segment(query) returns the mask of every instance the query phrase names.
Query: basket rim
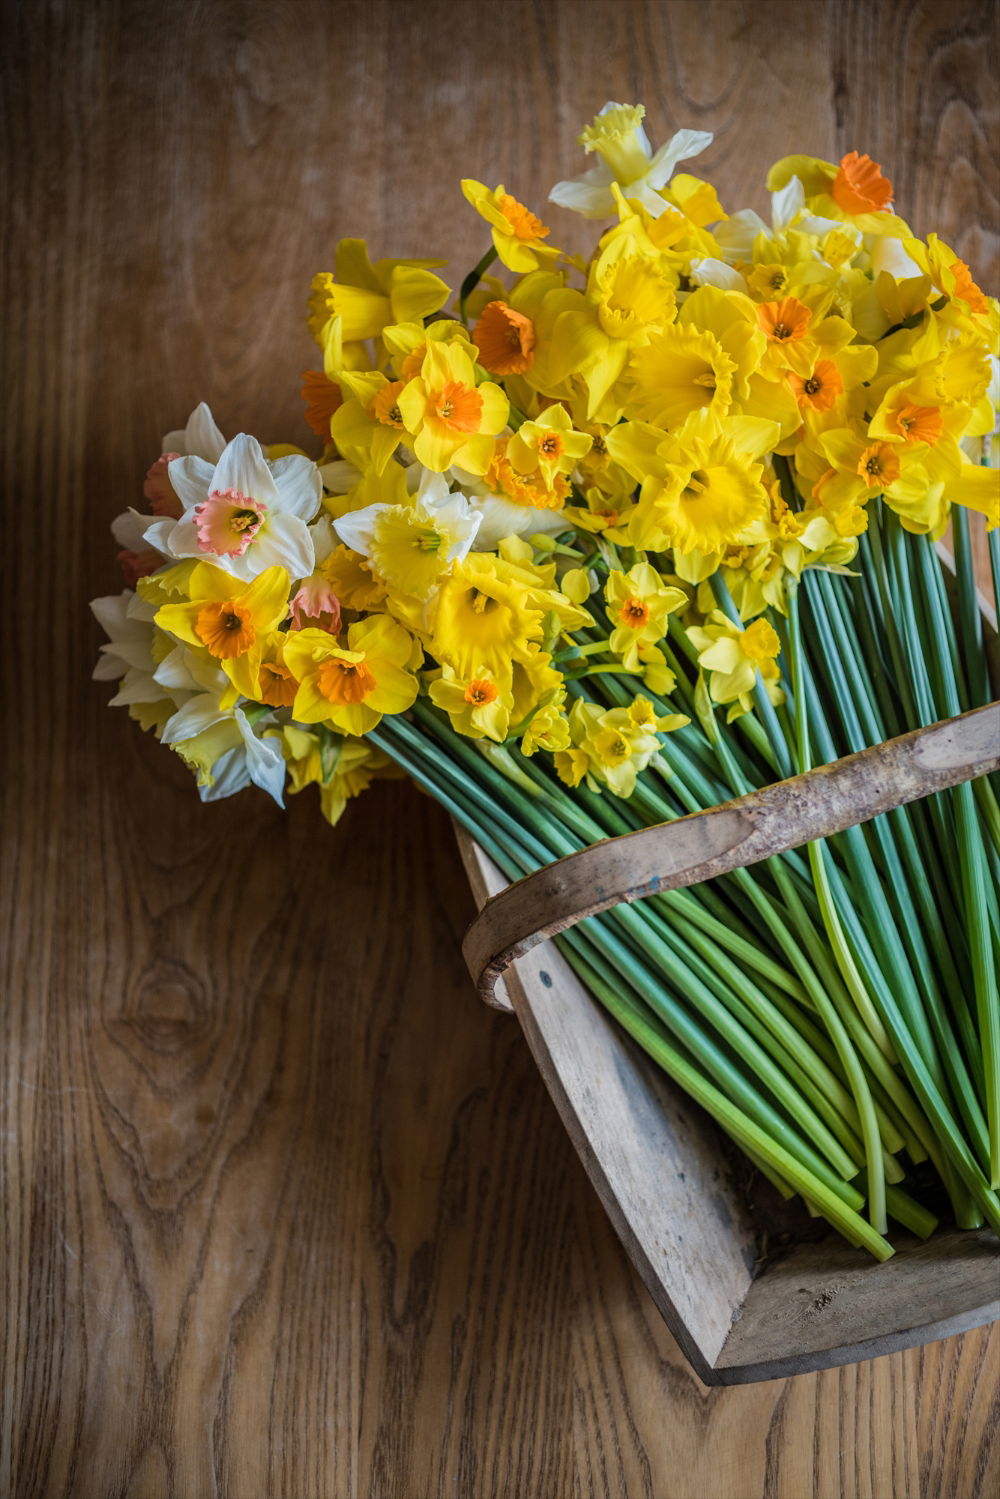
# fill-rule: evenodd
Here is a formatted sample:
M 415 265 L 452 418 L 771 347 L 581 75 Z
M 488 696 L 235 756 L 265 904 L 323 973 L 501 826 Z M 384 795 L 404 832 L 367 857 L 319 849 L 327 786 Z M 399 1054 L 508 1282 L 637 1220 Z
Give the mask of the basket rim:
M 496 1008 L 510 1010 L 510 1001 L 497 995 L 497 984 L 506 969 L 531 949 L 587 917 L 644 897 L 692 885 L 837 833 L 900 806 L 1000 769 L 1000 699 L 986 705 L 919 729 L 729 801 L 669 822 L 600 841 L 537 870 L 490 898 L 467 929 L 462 952 L 481 999 Z

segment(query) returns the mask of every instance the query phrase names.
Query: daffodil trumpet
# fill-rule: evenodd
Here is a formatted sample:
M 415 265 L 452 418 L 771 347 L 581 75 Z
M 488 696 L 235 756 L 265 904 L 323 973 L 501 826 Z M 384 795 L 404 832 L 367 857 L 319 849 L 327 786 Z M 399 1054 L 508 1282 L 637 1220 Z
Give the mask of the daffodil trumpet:
M 896 212 L 890 178 L 857 149 L 835 162 L 790 154 L 769 172 L 770 215 L 724 208 L 711 182 L 681 169 L 712 146 L 709 134 L 684 129 L 655 149 L 640 106 L 609 102 L 579 137 L 594 164 L 551 190 L 552 224 L 508 187 L 464 179 L 460 191 L 491 245 L 453 294 L 442 259 L 372 259 L 363 240 L 345 239 L 312 282 L 307 320 L 318 354 L 302 385 L 313 450 L 221 432 L 204 402 L 152 454 L 139 505 L 112 523 L 125 588 L 92 606 L 107 635 L 94 676 L 117 684 L 113 701 L 184 759 L 206 801 L 256 785 L 278 802 L 313 786 L 331 823 L 375 780 L 406 773 L 453 814 L 512 880 L 608 837 L 686 816 L 987 703 L 996 689 L 974 562 L 974 527 L 986 526 L 994 595 L 1000 587 L 999 307 L 937 234 L 919 238 Z M 718 1123 L 766 1181 L 880 1260 L 891 1255 L 898 1228 L 926 1237 L 938 1218 L 1000 1230 L 1000 789 L 986 777 L 710 882 L 617 907 L 558 938 L 570 964 L 617 1021 Z M 605 220 L 588 260 L 559 249 L 559 214 Z M 946 570 L 935 544 L 951 527 L 955 569 Z

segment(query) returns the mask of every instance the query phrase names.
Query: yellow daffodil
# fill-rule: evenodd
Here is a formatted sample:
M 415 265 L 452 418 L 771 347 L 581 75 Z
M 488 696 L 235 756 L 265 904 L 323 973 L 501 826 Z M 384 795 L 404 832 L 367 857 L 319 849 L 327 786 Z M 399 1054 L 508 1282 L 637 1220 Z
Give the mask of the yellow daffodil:
M 342 545 L 334 548 L 326 559 L 320 564 L 319 571 L 328 584 L 341 605 L 354 610 L 362 610 L 375 608 L 382 604 L 386 595 L 385 584 L 374 575 L 364 559 L 347 546 Z
M 157 626 L 190 645 L 200 647 L 216 660 L 233 685 L 222 702 L 229 707 L 239 693 L 253 699 L 267 636 L 288 614 L 289 576 L 283 568 L 271 566 L 247 584 L 209 563 L 198 563 L 193 566 L 188 579 L 188 596 L 184 601 L 161 604 L 154 617 Z
M 565 694 L 539 705 L 531 714 L 520 741 L 520 752 L 529 757 L 540 751 L 553 755 L 567 748 L 570 742 L 570 727 L 564 711 Z
M 541 473 L 547 486 L 552 487 L 558 474 L 570 474 L 579 460 L 589 452 L 593 439 L 589 434 L 579 432 L 574 429 L 570 415 L 562 405 L 553 405 L 545 410 L 534 420 L 524 422 L 507 444 L 506 456 L 520 474 Z
M 461 184 L 463 195 L 491 227 L 493 244 L 499 259 L 508 269 L 517 272 L 530 272 L 558 258 L 562 252 L 544 243 L 551 231 L 535 215 L 500 185 L 493 191 L 474 179 L 464 179 Z
M 295 724 L 285 724 L 281 730 L 281 746 L 289 779 L 289 793 L 296 794 L 312 784 L 319 785 L 321 810 L 328 823 L 337 824 L 349 800 L 359 795 L 378 777 L 396 777 L 401 773 L 384 753 L 362 739 L 327 732 L 323 740 L 318 733 Z
M 403 260 L 381 259 L 372 266 L 364 239 L 344 239 L 337 245 L 334 274 L 322 272 L 313 278 L 310 308 L 309 326 L 318 342 L 323 343 L 330 320 L 337 316 L 340 320 L 338 335 L 346 346 L 380 336 L 385 325 L 420 320 L 442 308 L 450 294 L 450 288 L 429 269 L 444 264 L 441 260 Z
M 483 478 L 483 484 L 488 492 L 508 500 L 511 504 L 541 510 L 560 511 L 571 491 L 571 485 L 560 471 L 553 472 L 550 480 L 538 465 L 538 454 L 534 466 L 524 471 L 515 466 L 510 451 L 513 439 L 500 437 L 496 442 L 490 464 Z M 520 451 L 522 462 L 530 462 L 532 454 L 523 440 Z
M 814 497 L 825 507 L 860 506 L 878 494 L 913 528 L 940 536 L 947 522 L 948 506 L 952 501 L 989 513 L 991 484 L 984 469 L 985 484 L 975 477 L 975 465 L 965 465 L 956 443 L 938 439 L 934 445 L 877 438 L 872 433 L 844 428 L 820 433 L 818 442 L 831 467 L 828 472 L 813 488 Z
M 418 460 L 434 472 L 442 472 L 453 464 L 476 475 L 485 473 L 494 454 L 494 437 L 505 425 L 509 411 L 508 398 L 499 386 L 487 381 L 477 387 L 474 364 L 460 343 L 427 345 L 419 376 L 409 381 L 395 399 L 406 429 L 412 436 L 412 448 Z
M 714 552 L 740 541 L 747 530 L 767 513 L 768 497 L 762 481 L 763 467 L 757 458 L 776 443 L 776 424 L 753 418 L 732 418 L 724 427 L 725 434 L 705 414 L 684 441 L 663 436 L 659 430 L 642 423 L 626 423 L 608 434 L 608 445 L 613 457 L 641 479 L 640 497 L 629 523 L 630 538 L 638 549 L 659 551 L 671 546 L 681 553 L 693 551 Z
M 473 738 L 488 738 L 502 743 L 507 735 L 513 701 L 509 683 L 497 679 L 484 667 L 477 668 L 466 678 L 461 677 L 450 666 L 444 665 L 439 678 L 431 681 L 429 689 L 431 700 L 449 716 L 452 726 L 457 732 Z
M 330 434 L 342 457 L 360 464 L 370 461 L 376 475 L 381 475 L 401 443 L 408 438 L 398 404 L 398 398 L 405 385 L 404 381 L 390 381 L 379 371 L 343 372 L 339 376 L 339 386 L 348 396 L 333 414 L 329 422 Z
M 345 734 L 363 735 L 376 726 L 383 715 L 405 712 L 416 698 L 419 684 L 412 668 L 419 649 L 406 629 L 385 615 L 373 615 L 354 624 L 348 629 L 346 646 L 328 632 L 310 628 L 289 634 L 284 650 L 284 662 L 299 684 L 292 708 L 292 718 L 303 724 L 328 723 Z
M 931 232 L 925 244 L 918 239 L 903 240 L 902 249 L 928 278 L 935 289 L 954 303 L 962 316 L 989 317 L 990 301 L 973 279 L 969 266 L 935 234 Z
M 413 321 L 390 325 L 383 329 L 381 338 L 397 377 L 406 383 L 420 374 L 428 345 L 432 343 L 460 343 L 473 360 L 476 355 L 467 328 L 460 322 L 452 319 L 438 318 L 428 324 Z
M 424 601 L 429 599 L 444 574 L 456 563 L 465 559 L 475 539 L 481 518 L 463 494 L 450 492 L 444 477 L 433 475 L 434 482 L 424 484 L 422 491 L 402 504 L 377 503 L 342 516 L 333 524 L 338 535 L 355 551 L 366 558 L 378 578 L 395 590 Z
M 534 607 L 525 586 L 510 576 L 499 560 L 487 554 L 472 554 L 446 578 L 437 596 L 432 625 L 433 654 L 467 681 L 476 670 L 487 669 L 496 680 L 508 680 L 512 661 L 525 659 L 543 634 L 543 612 Z
M 801 183 L 806 205 L 811 213 L 825 220 L 846 220 L 867 234 L 909 237 L 907 225 L 892 214 L 892 186 L 877 164 L 866 154 L 850 151 L 836 164 L 802 155 L 786 156 L 772 167 L 767 178 L 767 187 L 772 192 L 780 192 L 795 177 Z
M 653 644 L 666 634 L 668 615 L 687 604 L 687 596 L 680 588 L 664 586 L 660 574 L 647 562 L 639 562 L 626 573 L 616 570 L 610 572 L 605 591 L 609 620 L 613 627 L 609 642 L 611 651 L 621 657 L 626 670 L 638 670 L 639 647 L 644 644 Z
M 557 772 L 567 784 L 576 785 L 585 777 L 590 788 L 598 791 L 606 787 L 618 796 L 627 797 L 634 791 L 637 777 L 660 748 L 659 734 L 675 730 L 689 722 L 686 716 L 678 714 L 657 716 L 648 700 L 640 697 L 628 708 L 602 709 L 600 705 L 576 699 L 568 717 L 573 748 L 557 753 L 554 758 Z
M 751 393 L 751 379 L 765 355 L 767 341 L 754 304 L 747 296 L 704 285 L 688 297 L 676 321 L 650 337 L 646 345 L 633 351 L 627 372 L 629 384 L 625 404 L 626 414 L 671 430 L 679 429 L 691 414 L 704 410 L 721 419 L 733 410 L 742 410 Z M 776 386 L 771 398 L 780 402 Z
M 776 632 L 766 620 L 758 618 L 747 629 L 741 629 L 719 610 L 711 613 L 703 626 L 688 626 L 687 634 L 698 653 L 698 665 L 707 675 L 709 692 L 713 700 L 721 705 L 729 705 L 728 722 L 750 710 L 756 677 L 759 671 L 771 701 L 777 704 L 784 700 L 779 686 L 780 670 L 777 661 L 780 650 L 780 642 Z

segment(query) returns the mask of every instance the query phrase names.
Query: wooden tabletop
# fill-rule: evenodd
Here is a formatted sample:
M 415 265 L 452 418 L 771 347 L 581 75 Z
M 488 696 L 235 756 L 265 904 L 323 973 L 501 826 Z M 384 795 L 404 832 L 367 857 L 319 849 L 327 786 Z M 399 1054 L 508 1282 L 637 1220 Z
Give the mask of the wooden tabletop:
M 984 1331 L 831 1373 L 710 1393 L 689 1372 L 611 1233 L 513 1022 L 476 1003 L 458 948 L 473 908 L 445 816 L 406 784 L 381 785 L 330 831 L 307 793 L 283 815 L 258 793 L 202 808 L 180 763 L 137 730 L 89 677 L 99 638 L 85 601 L 120 588 L 106 523 L 133 502 L 162 435 L 208 398 L 223 430 L 305 442 L 298 375 L 317 362 L 301 321 L 309 282 L 340 236 L 366 234 L 376 255 L 452 254 L 458 276 L 483 252 L 483 229 L 457 192 L 460 175 L 506 184 L 539 209 L 552 182 L 584 166 L 574 136 L 605 99 L 644 100 L 654 142 L 682 124 L 718 132 L 699 163 L 729 205 L 764 208 L 763 169 L 787 151 L 870 151 L 894 180 L 900 209 L 920 233 L 938 228 L 988 288 L 998 288 L 996 27 L 991 4 L 856 0 L 715 4 L 604 0 L 355 0 L 44 1 L 7 8 L 2 124 L 6 148 L 4 677 L 8 771 L 3 784 L 4 950 L 10 973 L 0 1014 L 4 1068 L 0 1495 L 257 1499 L 598 1499 L 972 1499 L 1000 1492 L 995 1420 L 1000 1331 Z M 560 214 L 557 238 L 583 249 L 593 228 Z

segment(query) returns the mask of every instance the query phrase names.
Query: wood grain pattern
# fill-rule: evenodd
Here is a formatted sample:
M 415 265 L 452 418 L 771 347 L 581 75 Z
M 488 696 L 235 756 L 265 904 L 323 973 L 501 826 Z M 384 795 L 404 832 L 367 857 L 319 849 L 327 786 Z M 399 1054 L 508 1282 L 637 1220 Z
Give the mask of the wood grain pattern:
M 835 1373 L 710 1394 L 692 1377 L 623 1257 L 562 1132 L 515 1026 L 476 1004 L 457 947 L 473 909 L 445 817 L 405 785 L 379 787 L 332 833 L 304 797 L 284 818 L 260 796 L 203 809 L 180 766 L 104 705 L 105 691 L 87 681 L 98 639 L 85 600 L 119 587 L 105 523 L 132 500 L 163 432 L 207 396 L 224 431 L 306 440 L 296 389 L 313 353 L 300 321 L 308 281 L 343 233 L 367 233 L 377 253 L 435 253 L 446 238 L 459 268 L 478 258 L 482 237 L 456 190 L 461 173 L 508 183 L 540 205 L 551 182 L 583 165 L 571 141 L 607 97 L 646 99 L 654 138 L 680 123 L 718 131 L 700 165 L 729 201 L 763 208 L 762 169 L 792 144 L 832 157 L 857 146 L 884 162 L 915 229 L 939 228 L 989 287 L 999 285 L 995 15 L 989 3 L 648 3 L 642 0 L 507 0 L 507 4 L 312 0 L 10 0 L 4 9 L 3 185 L 5 698 L 10 768 L 3 784 L 3 1176 L 0 1494 L 428 1499 L 433 1495 L 678 1499 L 988 1496 L 1000 1487 L 996 1426 L 998 1335 L 983 1332 Z M 591 230 L 571 222 L 561 237 L 579 249 Z

